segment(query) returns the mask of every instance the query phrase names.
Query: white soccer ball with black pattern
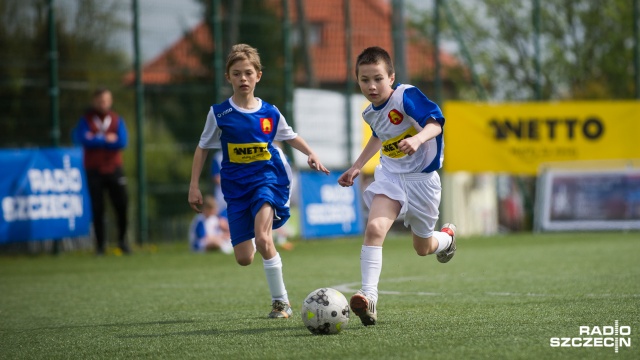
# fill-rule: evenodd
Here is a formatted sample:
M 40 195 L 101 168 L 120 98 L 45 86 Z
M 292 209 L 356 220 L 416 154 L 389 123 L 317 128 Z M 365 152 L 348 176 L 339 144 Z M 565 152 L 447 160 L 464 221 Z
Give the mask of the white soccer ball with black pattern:
M 342 293 L 332 288 L 320 288 L 311 292 L 304 300 L 302 306 L 302 318 L 303 322 L 309 331 L 314 334 L 337 334 L 348 326 L 350 310 L 348 301 Z

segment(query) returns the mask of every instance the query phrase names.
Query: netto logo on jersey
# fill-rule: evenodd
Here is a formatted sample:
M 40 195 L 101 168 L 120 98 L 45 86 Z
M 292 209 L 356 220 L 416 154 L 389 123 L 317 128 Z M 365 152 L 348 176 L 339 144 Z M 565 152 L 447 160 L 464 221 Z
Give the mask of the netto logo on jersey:
M 493 118 L 488 123 L 492 131 L 494 140 L 506 140 L 512 138 L 519 140 L 540 140 L 545 139 L 550 140 L 561 139 L 574 140 L 576 137 L 581 136 L 588 140 L 597 140 L 603 136 L 605 130 L 603 121 L 597 117 L 589 117 L 583 120 L 575 118 L 533 118 L 521 119 L 516 120 L 507 118 L 501 119 Z
M 401 123 L 403 119 L 403 115 L 398 110 L 394 109 L 388 113 L 388 117 L 391 123 L 395 125 L 397 125 Z
M 263 133 L 268 134 L 270 134 L 273 130 L 273 119 L 271 118 L 261 118 L 260 121 L 261 128 Z
M 401 158 L 407 155 L 400 150 L 398 146 L 399 142 L 405 139 L 413 136 L 417 134 L 417 130 L 413 127 L 409 127 L 406 131 L 399 135 L 393 138 L 387 140 L 382 143 L 382 151 L 385 156 L 392 158 Z
M 236 144 L 230 143 L 226 146 L 228 147 L 229 160 L 233 163 L 251 163 L 251 162 L 268 160 L 271 158 L 271 154 L 268 149 L 268 143 L 254 143 Z

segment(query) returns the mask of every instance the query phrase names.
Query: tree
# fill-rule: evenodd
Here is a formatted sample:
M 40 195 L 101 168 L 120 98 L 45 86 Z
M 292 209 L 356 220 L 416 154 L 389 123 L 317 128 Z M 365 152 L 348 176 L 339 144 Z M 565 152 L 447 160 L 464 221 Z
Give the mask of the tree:
M 43 0 L 5 0 L 0 3 L 0 45 L 3 50 L 0 54 L 0 110 L 0 145 L 5 146 L 47 146 L 51 144 L 49 116 L 49 70 L 48 55 L 49 25 L 47 21 L 47 2 Z M 55 26 L 57 35 L 60 97 L 60 124 L 63 143 L 70 143 L 70 131 L 90 99 L 90 93 L 98 85 L 110 86 L 116 94 L 120 91 L 120 79 L 127 65 L 126 57 L 120 52 L 110 47 L 111 38 L 123 24 L 115 17 L 116 3 L 112 1 L 87 0 L 77 3 L 77 8 L 69 7 L 69 3 L 57 5 L 57 20 Z
M 271 104 L 284 105 L 283 78 L 283 51 L 281 22 L 274 10 L 267 2 L 259 0 L 221 0 L 222 15 L 223 44 L 204 44 L 186 29 L 184 39 L 189 42 L 192 51 L 198 58 L 206 72 L 194 72 L 193 67 L 173 69 L 172 79 L 168 85 L 147 89 L 147 99 L 153 105 L 147 108 L 147 112 L 169 129 L 180 143 L 188 145 L 191 153 L 196 145 L 203 128 L 208 109 L 215 101 L 213 88 L 216 77 L 224 77 L 224 73 L 216 73 L 213 68 L 214 60 L 214 51 L 223 51 L 223 61 L 234 43 L 246 43 L 258 49 L 261 55 L 261 61 L 265 71 L 255 94 Z M 204 4 L 203 21 L 210 26 L 212 15 L 211 0 L 199 0 Z M 231 96 L 231 88 L 223 78 L 225 86 L 222 90 L 225 97 Z
M 542 99 L 588 99 L 603 98 L 624 99 L 633 97 L 633 63 L 632 2 L 625 0 L 599 1 L 578 0 L 561 1 L 541 1 L 540 39 L 541 49 Z M 534 49 L 533 0 L 485 0 L 476 2 L 448 1 L 457 23 L 465 25 L 461 27 L 461 36 L 475 64 L 475 68 L 492 99 L 511 100 L 534 100 L 536 83 L 534 59 Z M 420 31 L 431 35 L 433 14 L 430 8 L 419 15 L 413 25 Z M 441 16 L 443 24 L 442 39 L 456 44 L 455 35 L 445 16 Z M 470 88 L 469 84 L 459 86 Z

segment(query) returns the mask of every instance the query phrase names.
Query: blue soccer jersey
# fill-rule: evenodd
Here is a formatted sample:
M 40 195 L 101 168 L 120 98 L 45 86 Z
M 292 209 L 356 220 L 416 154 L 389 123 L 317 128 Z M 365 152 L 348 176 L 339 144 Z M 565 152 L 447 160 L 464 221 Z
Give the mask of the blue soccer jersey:
M 224 102 L 211 107 L 199 145 L 202 149 L 218 148 L 222 149 L 221 178 L 221 186 L 227 205 L 227 213 L 230 225 L 231 234 L 234 245 L 255 236 L 253 230 L 253 219 L 261 206 L 267 201 L 275 209 L 274 228 L 282 226 L 289 216 L 289 193 L 290 177 L 286 170 L 286 161 L 279 151 L 273 146 L 273 142 L 293 139 L 297 136 L 276 107 L 258 99 L 259 106 L 250 110 L 237 107 L 230 98 Z

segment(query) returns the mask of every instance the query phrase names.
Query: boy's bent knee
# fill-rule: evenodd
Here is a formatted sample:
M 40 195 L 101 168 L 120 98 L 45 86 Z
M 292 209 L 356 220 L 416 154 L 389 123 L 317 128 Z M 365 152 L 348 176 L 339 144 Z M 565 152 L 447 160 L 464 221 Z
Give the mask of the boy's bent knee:
M 273 244 L 273 240 L 266 238 L 259 238 L 257 236 L 255 242 L 256 246 L 256 250 L 261 254 L 266 254 L 272 252 L 274 248 L 275 250 L 275 245 Z
M 432 254 L 436 251 L 437 247 L 437 241 L 432 237 L 427 238 L 423 238 L 414 234 L 413 239 L 413 245 L 417 255 L 420 256 L 426 256 Z
M 241 257 L 243 258 L 236 258 L 237 263 L 242 266 L 246 266 L 251 265 L 253 260 L 253 256 L 249 258 Z
M 431 254 L 427 248 L 416 248 L 415 250 L 417 255 L 420 256 L 426 256 Z
M 239 244 L 234 247 L 234 252 L 237 263 L 242 266 L 246 266 L 250 265 L 253 261 L 255 252 L 253 244 L 251 241 L 246 241 Z
M 368 235 L 378 237 L 385 237 L 388 230 L 388 225 L 379 220 L 372 220 L 374 221 L 369 221 L 366 226 L 366 230 L 365 230 Z

